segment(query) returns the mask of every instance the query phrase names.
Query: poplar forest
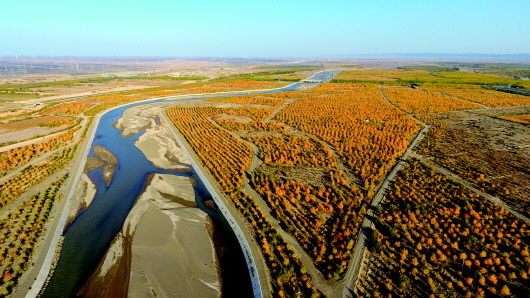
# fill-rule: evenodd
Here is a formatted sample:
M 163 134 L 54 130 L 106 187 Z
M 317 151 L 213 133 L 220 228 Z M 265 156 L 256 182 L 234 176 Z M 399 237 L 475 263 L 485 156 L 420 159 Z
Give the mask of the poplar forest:
M 263 293 L 267 297 L 483 297 L 526 297 L 530 291 L 530 198 L 528 194 L 530 189 L 530 98 L 521 91 L 530 89 L 529 81 L 493 74 L 463 71 L 451 66 L 408 66 L 399 68 L 334 70 L 328 79 L 318 82 L 300 80 L 337 65 L 329 63 L 320 65 L 254 67 L 255 71 L 211 78 L 200 76 L 174 77 L 165 75 L 99 78 L 0 86 L 3 105 L 15 105 L 21 99 L 46 97 L 51 88 L 74 88 L 100 84 L 142 82 L 130 90 L 80 96 L 23 107 L 5 108 L 0 115 L 0 261 L 0 297 L 19 294 L 29 290 L 38 269 L 35 262 L 48 251 L 46 240 L 54 231 L 70 192 L 80 180 L 73 180 L 77 172 L 85 174 L 94 169 L 82 163 L 91 148 L 91 133 L 103 114 L 122 105 L 151 100 L 163 101 L 151 122 L 141 129 L 156 135 L 162 128 L 172 130 L 222 196 L 223 202 L 234 210 L 249 243 L 254 248 L 256 267 L 264 268 L 260 281 L 271 292 Z M 82 201 L 72 207 L 65 229 L 56 228 L 61 238 L 71 223 L 91 205 Z M 54 265 L 60 255 L 62 237 L 57 246 Z M 515 91 L 506 92 L 504 85 L 518 86 Z M 165 157 L 182 154 L 166 151 Z M 280 89 L 294 83 L 296 88 Z
M 395 296 L 445 296 L 524 295 L 528 294 L 529 254 L 529 172 L 528 126 L 507 120 L 506 115 L 529 113 L 530 97 L 485 89 L 480 80 L 482 76 L 456 72 L 434 74 L 423 71 L 380 71 L 344 71 L 331 81 L 311 90 L 211 99 L 197 107 L 177 107 L 166 110 L 169 117 L 214 177 L 219 186 L 245 219 L 257 238 L 271 275 L 274 296 L 285 297 L 329 294 L 341 286 L 349 287 L 351 295 L 370 297 Z M 400 161 L 405 164 L 384 192 L 381 204 L 371 203 L 386 177 Z M 352 256 L 359 237 L 366 237 L 362 256 L 354 260 Z M 358 275 L 352 279 L 347 274 L 355 262 L 361 263 Z M 365 216 L 373 222 L 371 226 L 361 227 Z M 418 85 L 408 85 L 403 82 L 422 82 Z M 410 147 L 416 137 L 419 141 L 415 147 Z M 502 201 L 502 207 L 491 200 Z M 484 83 L 495 79 L 487 76 Z

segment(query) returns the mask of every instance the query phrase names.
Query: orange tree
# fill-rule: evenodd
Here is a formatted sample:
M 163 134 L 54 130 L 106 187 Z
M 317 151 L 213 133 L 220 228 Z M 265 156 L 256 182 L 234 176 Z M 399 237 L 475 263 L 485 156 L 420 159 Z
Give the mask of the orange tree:
M 436 163 L 471 182 L 473 186 L 485 192 L 498 197 L 525 215 L 530 217 L 530 202 L 525 190 L 529 186 L 530 174 L 525 169 L 530 167 L 530 161 L 522 152 L 516 151 L 511 152 L 500 149 L 460 126 L 444 122 L 444 116 L 432 115 L 423 115 L 422 119 L 432 127 L 417 148 L 417 152 L 423 155 L 431 157 Z
M 311 167 L 315 167 L 336 168 L 336 162 L 332 151 L 322 145 L 321 143 L 311 139 L 297 136 L 287 132 L 282 134 L 264 136 L 248 137 L 247 140 L 257 145 L 259 149 L 259 157 L 266 163 L 292 165 L 305 165 Z
M 528 273 L 530 260 L 528 237 L 530 231 L 528 225 L 497 205 L 492 203 L 444 177 L 417 160 L 412 160 L 401 171 L 386 195 L 386 200 L 377 213 L 378 220 L 376 226 L 379 233 L 373 233 L 371 239 L 371 250 L 373 254 L 370 273 L 362 282 L 359 290 L 363 293 L 404 296 L 427 296 L 432 294 L 450 296 L 472 296 L 497 295 L 510 292 L 517 296 L 529 293 Z
M 66 148 L 52 157 L 48 160 L 37 164 L 28 166 L 21 172 L 12 178 L 0 184 L 0 210 L 4 209 L 7 205 L 17 198 L 31 187 L 41 182 L 47 177 L 61 169 L 70 161 L 74 154 L 77 147 L 77 145 Z
M 30 265 L 34 250 L 37 242 L 43 233 L 44 227 L 47 222 L 55 202 L 63 196 L 58 192 L 67 177 L 65 175 L 57 181 L 51 184 L 44 192 L 38 193 L 9 213 L 4 218 L 0 219 L 0 229 L 1 233 L 0 240 L 0 294 L 5 295 L 10 294 L 24 272 Z
M 93 104 L 86 103 L 82 102 L 71 102 L 53 106 L 50 108 L 44 111 L 43 113 L 48 114 L 59 114 L 74 115 L 78 115 L 82 113 L 82 111 L 83 111 L 91 107 Z
M 251 185 L 265 201 L 285 231 L 291 234 L 308 254 L 327 279 L 339 280 L 346 269 L 365 207 L 366 192 L 347 182 L 328 143 L 335 145 L 339 156 L 350 162 L 349 167 L 358 161 L 356 174 L 373 173 L 375 167 L 381 177 L 391 166 L 395 157 L 402 153 L 417 126 L 414 121 L 383 100 L 377 89 L 358 84 L 325 84 L 315 91 L 298 92 L 283 94 L 278 98 L 289 100 L 289 105 L 282 110 L 274 122 L 262 122 L 263 116 L 258 112 L 248 113 L 244 110 L 257 100 L 266 101 L 269 97 L 247 97 L 243 100 L 230 98 L 221 98 L 214 100 L 247 105 L 232 110 L 226 114 L 246 116 L 246 119 L 213 115 L 213 119 L 226 129 L 236 131 L 245 139 L 258 147 L 259 156 L 266 166 L 259 167 L 251 176 Z M 376 153 L 386 159 L 387 165 L 379 158 L 374 162 L 359 163 L 364 158 L 377 155 L 367 151 L 373 148 L 380 150 Z M 252 106 L 257 110 L 276 111 L 286 102 L 272 101 L 273 108 Z M 356 143 L 348 143 L 351 139 L 371 147 L 374 136 L 381 142 L 372 147 L 358 148 Z M 365 175 L 365 186 L 374 187 L 376 178 Z M 402 147 L 388 155 L 391 145 L 401 143 Z M 299 133 L 278 120 L 283 121 L 305 132 Z M 304 181 L 303 176 L 320 177 L 315 181 Z M 363 152 L 364 156 L 359 156 L 348 149 Z M 343 134 L 345 138 L 335 139 L 336 134 Z M 286 173 L 298 172 L 294 176 Z M 360 135 L 366 139 L 359 140 Z M 337 121 L 329 125 L 329 121 Z
M 15 148 L 0 153 L 0 177 L 4 176 L 8 172 L 20 166 L 24 165 L 47 152 L 54 150 L 67 143 L 73 140 L 73 134 L 80 128 L 77 127 L 72 130 L 43 142 Z
M 388 100 L 389 100 L 408 113 L 417 114 L 439 112 L 459 110 L 481 108 L 479 105 L 433 92 L 427 92 L 423 90 L 404 87 L 386 87 L 382 89 Z
M 175 126 L 186 139 L 204 165 L 215 179 L 220 188 L 231 200 L 234 205 L 243 215 L 252 227 L 261 246 L 266 261 L 271 273 L 274 292 L 274 296 L 300 296 L 319 295 L 313 288 L 310 277 L 306 273 L 300 260 L 271 224 L 261 210 L 246 194 L 241 192 L 245 177 L 245 172 L 251 163 L 252 153 L 250 146 L 238 140 L 230 133 L 217 127 L 209 118 L 223 112 L 222 109 L 210 107 L 195 107 L 193 108 L 171 108 L 167 110 L 167 114 Z
M 283 229 L 293 235 L 298 242 L 313 260 L 318 269 L 330 280 L 338 280 L 345 273 L 355 239 L 357 229 L 359 228 L 362 216 L 358 213 L 362 213 L 363 194 L 355 187 L 350 188 L 338 172 L 331 171 L 328 177 L 331 183 L 328 188 L 323 186 L 316 188 L 298 181 L 279 177 L 272 175 L 267 176 L 261 173 L 251 175 L 251 184 L 267 203 L 274 215 L 280 222 Z
M 361 178 L 366 188 L 374 188 L 377 183 L 391 168 L 396 158 L 404 153 L 412 136 L 420 127 L 417 123 L 402 112 L 383 100 L 376 87 L 367 87 L 351 84 L 325 84 L 313 91 L 302 93 L 297 101 L 293 102 L 276 116 L 277 120 L 282 121 L 307 133 L 314 135 L 333 146 L 339 155 L 357 176 Z

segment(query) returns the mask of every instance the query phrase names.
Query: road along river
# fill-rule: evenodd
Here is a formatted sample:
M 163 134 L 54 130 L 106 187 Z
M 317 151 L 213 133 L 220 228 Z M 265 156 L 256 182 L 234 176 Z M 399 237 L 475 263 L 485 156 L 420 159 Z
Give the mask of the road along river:
M 112 240 L 120 230 L 131 209 L 146 185 L 147 177 L 154 173 L 190 177 L 196 180 L 195 190 L 198 207 L 212 217 L 217 237 L 223 238 L 225 244 L 223 250 L 228 254 L 221 263 L 223 286 L 223 295 L 228 293 L 261 296 L 261 293 L 252 292 L 250 278 L 242 251 L 234 233 L 220 212 L 204 205 L 205 200 L 212 199 L 210 194 L 194 170 L 188 171 L 170 171 L 155 167 L 136 146 L 135 142 L 145 131 L 139 132 L 129 137 L 122 136 L 122 131 L 114 127 L 117 120 L 121 118 L 126 109 L 135 106 L 163 102 L 176 101 L 169 99 L 155 100 L 126 105 L 106 112 L 100 119 L 90 149 L 89 156 L 94 156 L 94 146 L 100 146 L 111 152 L 118 161 L 111 183 L 108 187 L 103 178 L 103 170 L 99 168 L 89 171 L 88 175 L 97 188 L 95 196 L 88 209 L 82 212 L 65 230 L 61 253 L 53 274 L 43 293 L 43 297 L 65 297 L 75 295 L 96 267 L 106 252 Z M 303 89 L 307 89 L 308 84 L 297 83 L 281 89 L 251 94 L 276 93 Z M 333 77 L 333 72 L 320 72 L 311 79 L 327 81 Z M 202 96 L 183 100 L 196 100 L 206 98 Z M 234 94 L 226 94 L 225 96 L 234 96 Z

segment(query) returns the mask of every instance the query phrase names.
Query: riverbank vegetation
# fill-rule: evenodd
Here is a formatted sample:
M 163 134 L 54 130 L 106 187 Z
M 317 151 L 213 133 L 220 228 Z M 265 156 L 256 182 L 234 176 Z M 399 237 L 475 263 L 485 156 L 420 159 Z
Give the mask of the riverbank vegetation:
M 3 180 L 0 186 L 0 212 L 3 216 L 12 211 L 13 206 L 23 204 L 35 193 L 43 189 L 42 183 L 48 183 L 48 178 L 64 168 L 72 160 L 77 145 L 73 144 L 74 135 L 81 127 L 82 116 L 89 117 L 83 131 L 83 139 L 96 113 L 119 105 L 162 96 L 198 93 L 210 93 L 282 87 L 288 83 L 264 81 L 255 78 L 233 77 L 206 80 L 206 77 L 170 77 L 158 76 L 146 78 L 90 78 L 68 81 L 19 84 L 7 84 L 2 86 L 2 90 L 13 97 L 4 97 L 2 104 L 9 102 L 16 104 L 16 96 L 45 97 L 88 89 L 97 89 L 98 84 L 113 83 L 119 82 L 120 84 L 135 80 L 138 86 L 150 81 L 144 88 L 98 95 L 85 96 L 63 102 L 40 103 L 11 109 L 3 110 L 0 119 L 5 127 L 0 129 L 0 134 L 13 131 L 24 133 L 23 129 L 39 129 L 44 132 L 31 138 L 35 138 L 45 134 L 57 133 L 55 137 L 45 137 L 38 141 L 29 141 L 22 146 L 9 146 L 0 156 L 0 172 L 2 177 L 16 170 L 13 176 Z M 313 293 L 307 275 L 284 279 L 279 293 L 298 293 L 297 287 L 303 288 L 303 293 Z M 284 263 L 285 258 L 292 260 L 292 267 L 278 267 L 278 274 L 285 274 L 285 269 L 301 272 L 301 263 L 295 261 L 296 255 L 286 246 L 275 249 L 274 255 L 278 257 L 277 264 Z M 224 185 L 227 191 L 232 191 L 242 184 L 238 181 L 226 180 Z M 250 107 L 244 111 L 252 116 L 262 111 L 258 109 Z M 242 159 L 235 161 L 230 171 L 241 167 Z M 36 159 L 50 152 L 51 156 L 35 164 Z M 16 284 L 15 280 L 11 280 L 8 285 L 10 293 Z M 211 137 L 220 139 L 224 137 L 222 133 Z M 281 243 L 268 236 L 271 232 L 266 235 L 273 243 Z M 240 172 L 239 179 L 244 179 L 245 173 Z M 230 144 L 215 144 L 220 148 Z M 3 231 L 2 237 L 9 235 L 8 231 Z M 28 256 L 25 261 L 29 263 L 32 259 Z M 289 75 L 297 73 L 288 70 Z M 14 142 L 7 142 L 2 145 L 7 145 Z M 300 282 L 296 287 L 294 281 Z M 5 272 L 9 275 L 14 272 Z M 262 104 L 258 100 L 257 105 Z M 155 85 L 162 82 L 160 86 Z
M 261 243 L 261 247 L 270 270 L 273 284 L 274 294 L 281 297 L 291 297 L 295 295 L 317 295 L 311 283 L 310 278 L 303 269 L 300 260 L 281 236 L 270 223 L 267 218 L 254 202 L 246 194 L 242 193 L 242 189 L 246 175 L 246 171 L 252 161 L 252 152 L 249 145 L 240 141 L 227 131 L 219 129 L 209 118 L 220 113 L 221 109 L 210 107 L 196 107 L 194 108 L 172 108 L 167 110 L 167 114 L 176 127 L 183 135 L 199 157 L 201 161 L 215 179 L 222 191 L 231 199 L 233 204 L 242 214 L 251 226 L 257 236 L 257 240 Z
M 163 87 L 150 88 L 146 89 L 123 92 L 110 95 L 101 95 L 86 99 L 91 103 L 97 104 L 83 113 L 87 116 L 92 116 L 102 111 L 115 106 L 156 97 L 192 94 L 226 92 L 244 90 L 275 88 L 283 86 L 287 83 L 284 83 L 239 79 L 218 79 L 205 82 Z
M 0 211 L 7 207 L 11 202 L 17 199 L 30 188 L 41 182 L 52 174 L 63 168 L 73 157 L 77 147 L 77 145 L 67 147 L 51 157 L 47 160 L 34 165 L 29 165 L 16 175 L 0 184 Z
M 229 191 L 242 188 L 246 178 L 270 209 L 275 220 L 279 221 L 281 228 L 297 240 L 297 246 L 301 247 L 328 280 L 340 280 L 346 271 L 353 245 L 368 203 L 367 199 L 385 172 L 389 170 L 396 158 L 403 153 L 409 141 L 420 126 L 401 111 L 384 101 L 377 88 L 356 84 L 328 84 L 311 91 L 211 99 L 210 102 L 224 102 L 241 105 L 233 108 L 179 108 L 168 110 L 170 117 L 192 145 L 207 167 L 215 170 L 213 174 L 226 173 L 232 178 L 218 177 L 222 189 Z M 257 149 L 258 166 L 248 177 L 244 176 L 249 164 L 239 162 L 241 169 L 224 170 L 207 159 L 215 160 L 229 167 L 235 162 L 223 161 L 230 154 L 220 149 L 218 158 L 209 157 L 220 144 L 201 127 L 193 127 L 198 120 L 217 134 L 222 133 L 224 139 L 255 145 Z M 227 181 L 239 181 L 238 188 L 227 188 L 221 183 Z M 250 145 L 242 154 L 249 162 L 252 157 Z M 239 194 L 248 206 L 248 194 Z M 391 137 L 393 141 L 389 144 L 382 141 Z M 184 116 L 193 111 L 194 117 Z M 236 137 L 242 138 L 246 143 L 240 142 Z M 255 211 L 259 215 L 265 211 Z
M 56 137 L 53 137 L 46 141 L 21 147 L 17 147 L 3 152 L 0 155 L 0 177 L 5 176 L 10 171 L 14 169 L 25 165 L 36 158 L 48 152 L 58 149 L 59 147 L 67 144 L 73 140 L 74 133 L 79 129 L 79 126 L 69 131 Z
M 20 204 L 17 208 L 0 219 L 0 229 L 2 232 L 0 239 L 0 295 L 5 297 L 12 293 L 22 275 L 28 268 L 33 266 L 32 257 L 39 239 L 43 237 L 43 232 L 50 216 L 53 207 L 63 196 L 60 192 L 62 186 L 68 176 L 64 176 L 51 184 L 42 192 L 37 193 L 30 198 L 27 202 Z

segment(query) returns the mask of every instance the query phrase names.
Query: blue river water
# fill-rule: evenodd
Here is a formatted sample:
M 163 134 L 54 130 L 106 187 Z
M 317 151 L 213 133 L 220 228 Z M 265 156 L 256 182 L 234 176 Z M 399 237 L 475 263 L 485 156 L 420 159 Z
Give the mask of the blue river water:
M 147 176 L 153 173 L 170 174 L 191 177 L 197 180 L 196 189 L 198 206 L 213 217 L 216 231 L 223 237 L 231 258 L 231 266 L 240 267 L 232 270 L 234 274 L 222 274 L 228 276 L 236 274 L 234 282 L 244 288 L 243 284 L 247 283 L 247 294 L 250 287 L 250 278 L 246 269 L 245 261 L 236 239 L 225 220 L 218 212 L 205 206 L 202 201 L 209 198 L 209 194 L 193 170 L 189 172 L 182 172 L 168 171 L 154 167 L 133 143 L 143 132 L 137 134 L 129 138 L 122 137 L 119 129 L 114 128 L 113 124 L 121 117 L 124 110 L 132 106 L 158 102 L 163 100 L 150 101 L 132 104 L 112 110 L 102 116 L 98 125 L 89 155 L 93 156 L 94 145 L 99 145 L 111 151 L 118 160 L 111 184 L 107 187 L 102 177 L 102 169 L 98 168 L 89 172 L 89 178 L 97 185 L 97 191 L 90 207 L 79 215 L 66 229 L 61 252 L 56 268 L 43 294 L 44 297 L 68 297 L 75 296 L 77 292 L 91 274 L 105 253 L 114 237 L 120 230 L 126 218 L 145 186 Z M 315 74 L 312 79 L 329 81 L 334 73 L 330 72 Z M 296 90 L 300 83 L 285 88 L 262 93 L 276 93 Z M 196 100 L 203 98 L 185 99 Z

